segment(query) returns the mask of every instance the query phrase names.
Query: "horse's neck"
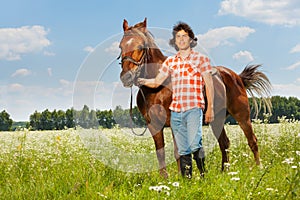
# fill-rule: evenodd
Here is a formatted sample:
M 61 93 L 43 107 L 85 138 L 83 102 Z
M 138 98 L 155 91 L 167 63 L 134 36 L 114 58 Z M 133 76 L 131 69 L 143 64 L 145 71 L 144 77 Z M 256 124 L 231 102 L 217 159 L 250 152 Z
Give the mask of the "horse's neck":
M 147 65 L 145 69 L 145 77 L 148 78 L 155 78 L 156 76 L 159 72 L 159 70 L 162 64 L 166 58 L 158 48 L 159 47 L 154 47 L 156 48 L 150 48 L 149 51 L 149 59 L 147 61 Z

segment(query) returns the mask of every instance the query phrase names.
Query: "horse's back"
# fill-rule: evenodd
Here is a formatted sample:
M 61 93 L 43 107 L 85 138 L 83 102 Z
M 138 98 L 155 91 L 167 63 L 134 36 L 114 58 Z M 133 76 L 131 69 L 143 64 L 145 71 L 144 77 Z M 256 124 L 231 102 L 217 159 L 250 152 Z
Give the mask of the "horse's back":
M 225 99 L 226 108 L 228 113 L 235 117 L 237 113 L 245 113 L 245 116 L 249 115 L 250 111 L 250 109 L 248 99 L 247 91 L 240 76 L 230 69 L 222 66 L 218 66 L 215 68 L 219 71 L 217 72 L 219 73 L 225 88 Z M 215 80 L 214 83 L 215 85 Z

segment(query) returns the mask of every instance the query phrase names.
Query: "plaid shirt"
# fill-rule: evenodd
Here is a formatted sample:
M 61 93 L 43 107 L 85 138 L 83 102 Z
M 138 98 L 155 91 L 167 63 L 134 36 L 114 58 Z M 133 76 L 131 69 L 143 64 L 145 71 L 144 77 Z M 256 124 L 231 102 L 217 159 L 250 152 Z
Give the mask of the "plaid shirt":
M 173 111 L 178 112 L 182 112 L 196 107 L 204 109 L 205 103 L 203 93 L 204 85 L 204 81 L 200 73 L 211 72 L 211 67 L 209 58 L 199 53 L 192 50 L 188 57 L 184 58 L 186 59 L 181 58 L 179 53 L 173 56 L 168 57 L 163 64 L 159 72 L 167 75 L 171 75 L 173 95 L 172 96 L 172 102 L 169 108 Z

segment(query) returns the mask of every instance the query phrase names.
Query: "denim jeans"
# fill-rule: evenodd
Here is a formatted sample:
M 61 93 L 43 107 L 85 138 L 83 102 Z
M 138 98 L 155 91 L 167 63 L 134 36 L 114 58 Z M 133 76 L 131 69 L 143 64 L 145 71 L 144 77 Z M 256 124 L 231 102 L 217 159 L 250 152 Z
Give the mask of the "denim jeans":
M 193 109 L 182 112 L 176 112 L 172 111 L 171 114 L 171 126 L 175 139 L 178 149 L 179 156 L 180 155 L 187 155 L 192 153 L 196 151 L 200 148 L 202 147 L 202 124 L 203 112 L 201 108 L 193 108 Z

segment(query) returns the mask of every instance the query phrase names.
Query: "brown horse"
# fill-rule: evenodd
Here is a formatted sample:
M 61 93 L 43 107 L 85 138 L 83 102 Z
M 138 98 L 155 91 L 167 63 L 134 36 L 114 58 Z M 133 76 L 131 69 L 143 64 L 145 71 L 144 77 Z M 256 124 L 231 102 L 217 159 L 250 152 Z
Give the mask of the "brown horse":
M 212 130 L 218 141 L 220 149 L 222 153 L 222 170 L 224 170 L 224 164 L 229 162 L 227 149 L 229 148 L 229 140 L 224 129 L 224 123 L 226 116 L 231 115 L 238 122 L 244 133 L 248 141 L 249 146 L 253 152 L 256 164 L 260 165 L 260 158 L 258 148 L 257 139 L 252 129 L 250 117 L 250 109 L 248 101 L 247 90 L 252 97 L 254 92 L 262 96 L 269 95 L 271 85 L 267 77 L 261 72 L 256 69 L 261 65 L 252 65 L 246 67 L 240 75 L 227 68 L 220 66 L 215 67 L 213 78 L 215 92 L 214 105 L 215 119 L 211 124 Z M 155 78 L 159 69 L 166 58 L 155 43 L 151 34 L 147 29 L 146 20 L 130 27 L 125 19 L 123 25 L 124 34 L 119 46 L 121 50 L 121 62 L 122 70 L 120 74 L 120 78 L 125 88 L 137 85 L 137 78 L 141 77 L 146 78 Z M 169 77 L 160 87 L 153 89 L 143 86 L 140 87 L 137 97 L 137 104 L 140 111 L 146 121 L 155 143 L 157 157 L 159 164 L 160 174 L 166 177 L 168 176 L 166 169 L 164 143 L 163 129 L 170 126 L 170 112 L 169 107 L 172 97 L 172 91 Z M 173 136 L 174 144 L 174 153 L 179 168 L 179 158 L 175 141 Z M 270 105 L 268 101 L 265 102 Z

